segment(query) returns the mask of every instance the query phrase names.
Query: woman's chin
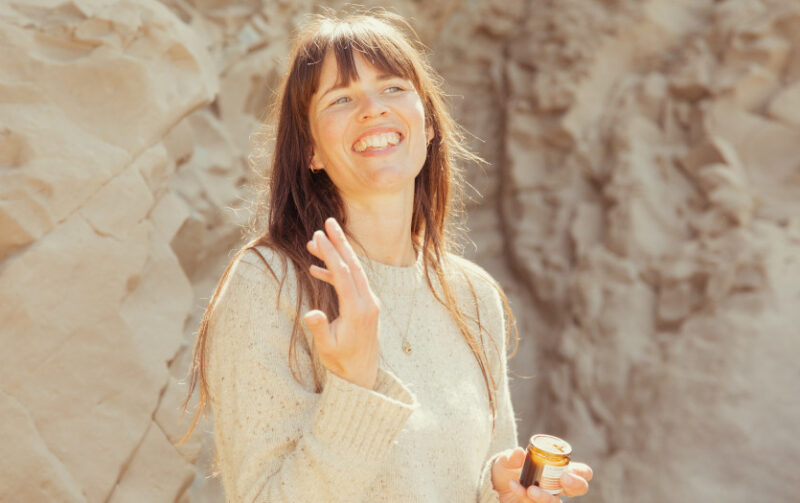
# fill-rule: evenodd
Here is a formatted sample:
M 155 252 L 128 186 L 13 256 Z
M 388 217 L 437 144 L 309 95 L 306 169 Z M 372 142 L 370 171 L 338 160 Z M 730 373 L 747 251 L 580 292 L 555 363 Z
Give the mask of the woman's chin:
M 367 176 L 361 177 L 365 185 L 374 190 L 396 191 L 404 189 L 409 185 L 413 186 L 414 180 L 418 173 L 406 168 L 401 168 L 394 166 L 384 166 L 371 169 L 363 174 Z

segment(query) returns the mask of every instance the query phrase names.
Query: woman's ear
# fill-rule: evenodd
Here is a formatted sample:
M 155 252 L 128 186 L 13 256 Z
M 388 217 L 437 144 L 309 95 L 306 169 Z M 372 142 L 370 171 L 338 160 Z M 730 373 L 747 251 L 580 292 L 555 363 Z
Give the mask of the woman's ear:
M 430 125 L 430 124 L 426 126 L 426 131 L 427 143 L 430 143 L 434 136 L 434 131 L 432 125 Z
M 316 172 L 321 170 L 324 169 L 324 165 L 321 162 L 316 155 L 315 151 L 312 148 L 311 154 L 311 158 L 310 162 L 312 171 Z

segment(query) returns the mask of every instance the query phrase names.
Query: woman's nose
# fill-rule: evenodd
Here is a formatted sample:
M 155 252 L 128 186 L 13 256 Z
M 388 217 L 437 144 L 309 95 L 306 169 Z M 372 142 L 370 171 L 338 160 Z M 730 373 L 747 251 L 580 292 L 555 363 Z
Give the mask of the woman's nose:
M 388 114 L 388 110 L 386 106 L 379 97 L 367 93 L 362 100 L 362 108 L 360 112 L 359 117 L 363 120 Z

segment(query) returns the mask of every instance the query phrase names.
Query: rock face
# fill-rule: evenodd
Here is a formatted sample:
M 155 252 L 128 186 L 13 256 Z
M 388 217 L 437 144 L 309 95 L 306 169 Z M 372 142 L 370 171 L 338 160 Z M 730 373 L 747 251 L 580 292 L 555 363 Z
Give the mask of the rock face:
M 484 0 L 477 2 L 402 2 L 396 9 L 413 20 L 446 84 L 457 118 L 476 138 L 472 147 L 491 163 L 484 168 L 467 167 L 467 179 L 484 197 L 468 203 L 469 256 L 486 267 L 505 287 L 519 320 L 521 344 L 511 363 L 521 445 L 535 431 L 564 435 L 597 473 L 586 501 L 790 501 L 794 496 L 792 467 L 800 462 L 800 443 L 792 433 L 800 414 L 795 388 L 800 350 L 800 43 L 800 5 L 794 0 Z M 210 479 L 210 437 L 199 432 L 184 447 L 173 447 L 189 424 L 179 416 L 194 335 L 207 300 L 248 217 L 251 140 L 285 64 L 290 32 L 314 6 L 313 2 L 7 0 L 0 5 L 0 337 L 0 408 L 3 412 L 0 501 L 224 501 L 217 479 Z
M 520 360 L 511 364 L 519 374 L 534 374 L 533 380 L 516 380 L 515 400 L 523 419 L 520 434 L 544 430 L 566 435 L 597 468 L 598 478 L 589 501 L 744 501 L 758 494 L 758 499 L 792 499 L 788 467 L 800 460 L 798 442 L 790 433 L 800 414 L 796 391 L 800 281 L 798 227 L 800 183 L 800 134 L 795 103 L 800 72 L 800 5 L 796 2 L 557 1 L 527 2 L 508 20 L 485 13 L 467 38 L 497 57 L 475 56 L 466 64 L 460 55 L 447 70 L 461 76 L 494 75 L 493 81 L 479 88 L 493 110 L 490 130 L 483 116 L 463 119 L 480 136 L 491 139 L 497 201 L 487 213 L 495 212 L 504 254 L 493 270 L 510 269 L 504 284 L 513 286 L 524 337 Z
M 174 500 L 195 476 L 190 445 L 181 456 L 169 442 L 173 425 L 159 425 L 156 414 L 171 377 L 168 365 L 184 343 L 184 323 L 194 300 L 192 286 L 169 244 L 192 210 L 174 188 L 177 166 L 167 134 L 191 112 L 211 101 L 218 91 L 218 76 L 201 39 L 159 2 L 22 2 L 0 4 L 0 249 L 0 340 L 6 349 L 0 357 L 3 418 L 2 434 L 15 448 L 2 455 L 0 501 L 104 501 L 125 499 L 159 501 Z M 162 484 L 142 476 L 155 459 L 168 479 Z

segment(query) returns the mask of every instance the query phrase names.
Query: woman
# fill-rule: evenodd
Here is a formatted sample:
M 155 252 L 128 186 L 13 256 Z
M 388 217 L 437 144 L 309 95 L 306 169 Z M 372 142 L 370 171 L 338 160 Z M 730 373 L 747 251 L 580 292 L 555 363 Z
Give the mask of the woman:
M 297 35 L 276 109 L 277 130 L 269 188 L 268 232 L 241 249 L 225 272 L 205 314 L 196 343 L 189 395 L 200 380 L 200 414 L 209 399 L 214 417 L 216 456 L 228 500 L 239 502 L 375 502 L 448 501 L 555 502 L 559 499 L 533 486 L 527 493 L 517 484 L 524 449 L 515 446 L 517 434 L 506 376 L 507 329 L 503 311 L 513 321 L 503 292 L 484 270 L 451 252 L 445 228 L 452 188 L 458 188 L 454 157 L 475 158 L 465 150 L 418 42 L 403 30 L 408 26 L 396 15 L 372 13 L 337 19 L 319 16 Z M 592 470 L 577 462 L 561 480 L 567 495 L 585 494 Z

